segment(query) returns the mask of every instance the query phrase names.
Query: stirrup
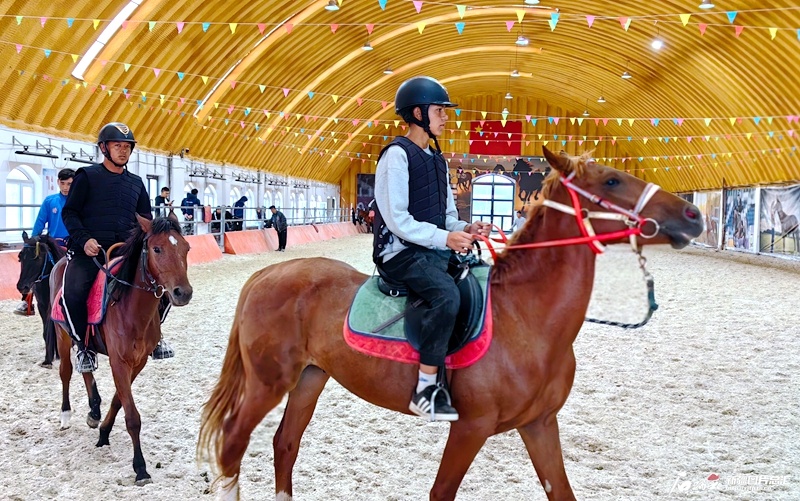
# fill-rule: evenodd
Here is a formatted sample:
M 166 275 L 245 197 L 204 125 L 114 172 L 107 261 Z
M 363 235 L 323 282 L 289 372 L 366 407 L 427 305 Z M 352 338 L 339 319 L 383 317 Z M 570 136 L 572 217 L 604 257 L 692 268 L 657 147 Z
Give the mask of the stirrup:
M 173 358 L 175 355 L 174 349 L 163 339 L 161 339 L 151 354 L 153 359 L 164 359 Z
M 78 351 L 76 355 L 76 372 L 81 373 L 93 373 L 97 368 L 97 358 L 95 352 L 88 350 L 81 351 Z

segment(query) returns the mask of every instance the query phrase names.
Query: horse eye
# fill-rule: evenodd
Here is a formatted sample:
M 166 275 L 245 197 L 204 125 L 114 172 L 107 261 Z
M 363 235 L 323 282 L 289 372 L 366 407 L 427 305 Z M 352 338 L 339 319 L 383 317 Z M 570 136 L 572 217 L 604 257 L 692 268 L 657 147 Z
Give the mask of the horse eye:
M 620 181 L 616 178 L 609 178 L 605 183 L 605 185 L 611 187 L 616 186 L 620 184 Z
M 160 253 L 161 251 L 160 247 L 155 246 L 154 248 L 153 246 L 153 251 L 156 253 Z

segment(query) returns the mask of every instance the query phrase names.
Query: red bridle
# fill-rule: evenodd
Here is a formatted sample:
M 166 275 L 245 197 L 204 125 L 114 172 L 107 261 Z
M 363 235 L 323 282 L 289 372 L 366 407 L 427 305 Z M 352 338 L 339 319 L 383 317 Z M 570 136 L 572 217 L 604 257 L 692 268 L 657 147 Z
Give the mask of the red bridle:
M 628 210 L 576 186 L 573 182 L 575 175 L 574 171 L 567 176 L 560 176 L 560 181 L 567 189 L 572 203 L 572 207 L 550 200 L 545 200 L 542 205 L 575 216 L 580 231 L 582 236 L 555 240 L 506 246 L 505 250 L 527 249 L 587 244 L 596 255 L 604 252 L 605 246 L 601 243 L 628 237 L 634 250 L 638 250 L 636 237 L 648 239 L 657 235 L 660 229 L 658 222 L 650 218 L 642 218 L 640 213 L 660 187 L 652 183 L 646 185 L 633 209 Z M 617 220 L 622 222 L 629 228 L 622 230 L 599 234 L 595 232 L 591 224 L 591 219 Z M 508 239 L 501 229 L 493 225 L 500 232 L 500 238 L 477 236 L 485 242 L 493 259 L 498 257 L 491 241 L 507 243 Z M 580 206 L 579 194 L 610 212 L 590 212 Z M 648 222 L 654 225 L 653 232 L 644 233 L 644 227 Z

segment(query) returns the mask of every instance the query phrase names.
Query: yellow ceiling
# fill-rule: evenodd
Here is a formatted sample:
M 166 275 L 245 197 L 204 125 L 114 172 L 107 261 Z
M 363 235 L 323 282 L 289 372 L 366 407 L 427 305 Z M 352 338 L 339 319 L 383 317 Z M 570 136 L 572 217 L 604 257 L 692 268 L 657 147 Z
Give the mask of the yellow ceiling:
M 786 117 L 800 114 L 798 90 L 800 8 L 785 0 L 775 0 L 751 12 L 745 0 L 719 1 L 711 12 L 698 9 L 699 1 L 557 1 L 545 7 L 525 8 L 521 1 L 464 0 L 463 19 L 455 1 L 422 2 L 419 14 L 411 0 L 387 0 L 383 10 L 378 0 L 343 0 L 339 12 L 325 11 L 326 0 L 272 0 L 252 3 L 143 0 L 126 27 L 117 32 L 85 73 L 85 83 L 70 76 L 76 62 L 128 1 L 100 2 L 13 1 L 0 2 L 0 97 L 0 124 L 92 141 L 101 125 L 112 120 L 127 122 L 144 148 L 173 153 L 188 146 L 193 157 L 335 183 L 349 171 L 356 153 L 368 155 L 367 170 L 387 136 L 398 135 L 392 103 L 397 85 L 409 77 L 425 73 L 443 81 L 461 110 L 441 142 L 445 152 L 463 153 L 470 147 L 464 134 L 472 120 L 496 119 L 507 105 L 511 120 L 538 116 L 537 124 L 525 123 L 523 155 L 539 155 L 543 143 L 575 153 L 592 147 L 603 161 L 676 191 L 742 185 L 800 180 L 794 126 Z M 518 50 L 513 42 L 521 32 L 531 39 L 531 46 Z M 657 32 L 667 45 L 660 51 L 652 50 L 650 42 Z M 626 66 L 633 75 L 631 81 L 619 78 Z M 515 66 L 524 76 L 512 79 L 507 75 Z M 554 30 L 547 23 L 557 11 L 559 18 Z M 628 30 L 623 29 L 620 17 L 632 19 Z M 198 100 L 209 98 L 195 118 Z M 732 24 L 724 12 L 738 11 Z M 374 51 L 361 50 L 368 37 Z M 579 121 L 586 105 L 592 116 Z M 508 90 L 516 97 L 511 102 L 502 98 Z M 685 26 L 679 15 L 692 13 Z M 549 123 L 547 117 L 560 117 L 559 123 Z M 591 29 L 585 16 L 595 16 Z M 595 102 L 601 92 L 608 102 Z M 686 118 L 679 127 L 672 118 Z M 745 27 L 737 37 L 734 26 Z M 395 73 L 382 74 L 388 65 Z

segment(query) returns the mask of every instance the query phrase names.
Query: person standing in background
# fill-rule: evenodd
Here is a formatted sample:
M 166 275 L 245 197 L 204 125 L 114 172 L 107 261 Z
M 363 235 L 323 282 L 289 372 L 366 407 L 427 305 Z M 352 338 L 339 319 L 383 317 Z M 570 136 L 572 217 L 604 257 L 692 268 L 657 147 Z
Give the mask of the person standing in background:
M 167 213 L 166 206 L 171 206 L 173 202 L 169 199 L 170 193 L 170 187 L 162 187 L 160 191 L 160 195 L 155 197 L 155 217 L 166 217 Z
M 275 228 L 278 234 L 279 246 L 278 251 L 284 252 L 286 247 L 287 233 L 287 227 L 288 227 L 286 219 L 283 213 L 277 210 L 273 204 L 269 208 L 273 214 L 269 222 L 269 226 Z

